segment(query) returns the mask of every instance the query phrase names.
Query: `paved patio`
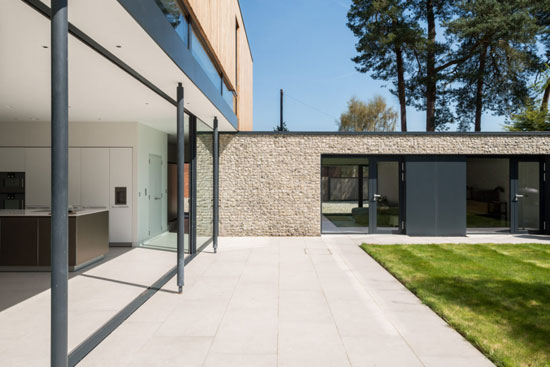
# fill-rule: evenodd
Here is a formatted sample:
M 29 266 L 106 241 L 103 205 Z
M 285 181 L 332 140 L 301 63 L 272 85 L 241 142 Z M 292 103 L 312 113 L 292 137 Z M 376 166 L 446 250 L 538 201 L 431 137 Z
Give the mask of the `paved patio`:
M 210 247 L 186 267 L 186 286 L 182 295 L 174 294 L 175 280 L 171 281 L 86 357 L 79 366 L 254 366 L 339 366 L 466 366 L 493 366 L 487 359 L 360 249 L 357 244 L 375 237 L 338 235 L 315 238 L 221 238 L 219 254 L 212 254 Z

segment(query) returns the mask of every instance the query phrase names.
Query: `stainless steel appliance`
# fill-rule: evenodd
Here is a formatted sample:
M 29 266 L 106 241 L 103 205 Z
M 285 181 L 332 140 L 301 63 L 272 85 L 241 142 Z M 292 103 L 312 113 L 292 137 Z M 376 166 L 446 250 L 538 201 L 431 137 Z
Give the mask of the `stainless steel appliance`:
M 0 209 L 25 209 L 25 172 L 0 172 Z

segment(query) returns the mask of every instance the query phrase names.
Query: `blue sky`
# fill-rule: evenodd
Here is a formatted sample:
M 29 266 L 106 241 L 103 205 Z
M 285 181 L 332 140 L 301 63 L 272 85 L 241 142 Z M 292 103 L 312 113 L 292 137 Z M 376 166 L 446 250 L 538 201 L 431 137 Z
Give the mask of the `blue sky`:
M 345 109 L 347 101 L 353 96 L 367 100 L 378 94 L 386 98 L 388 104 L 398 110 L 398 101 L 384 86 L 384 82 L 371 79 L 368 75 L 357 72 L 351 59 L 355 54 L 355 38 L 346 25 L 346 14 L 351 1 L 345 0 L 240 0 L 241 7 L 254 61 L 254 130 L 261 131 L 272 130 L 279 121 L 279 90 L 284 88 L 285 94 L 284 115 L 288 128 L 292 131 L 337 131 L 336 120 Z M 407 113 L 409 131 L 425 131 L 425 113 L 408 106 Z M 482 122 L 482 130 L 488 131 L 502 130 L 503 118 L 486 115 Z

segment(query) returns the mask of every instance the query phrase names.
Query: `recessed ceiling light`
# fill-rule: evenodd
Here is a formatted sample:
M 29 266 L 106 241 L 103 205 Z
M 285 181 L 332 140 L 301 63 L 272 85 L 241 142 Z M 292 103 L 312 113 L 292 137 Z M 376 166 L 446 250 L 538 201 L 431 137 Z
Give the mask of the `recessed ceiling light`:
M 149 105 L 149 103 L 147 102 L 145 102 L 145 105 Z
M 122 46 L 120 45 L 116 45 L 116 48 L 122 48 Z
M 42 48 L 46 49 L 49 47 L 47 45 L 43 45 Z

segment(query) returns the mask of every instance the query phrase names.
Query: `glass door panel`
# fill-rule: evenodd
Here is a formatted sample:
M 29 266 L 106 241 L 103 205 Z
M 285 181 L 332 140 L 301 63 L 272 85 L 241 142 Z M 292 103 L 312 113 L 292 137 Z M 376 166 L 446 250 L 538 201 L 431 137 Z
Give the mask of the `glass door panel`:
M 368 159 L 361 157 L 323 157 L 321 169 L 321 217 L 322 233 L 368 233 L 369 220 L 368 203 Z
M 400 182 L 399 161 L 380 161 L 376 163 L 377 173 L 376 191 L 373 196 L 376 203 L 376 222 L 377 232 L 393 232 L 400 229 Z
M 519 231 L 538 231 L 540 228 L 540 162 L 519 161 L 518 164 L 518 177 L 517 190 L 514 199 L 517 202 L 518 218 L 517 226 Z

